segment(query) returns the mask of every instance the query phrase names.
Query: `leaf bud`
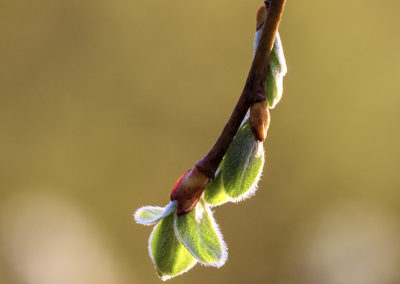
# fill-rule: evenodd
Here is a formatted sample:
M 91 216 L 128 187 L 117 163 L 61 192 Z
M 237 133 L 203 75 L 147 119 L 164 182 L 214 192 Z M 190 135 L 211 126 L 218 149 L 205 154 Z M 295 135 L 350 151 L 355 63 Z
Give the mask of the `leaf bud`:
M 266 101 L 262 101 L 254 104 L 250 107 L 250 123 L 251 129 L 256 140 L 260 142 L 264 141 L 266 137 L 269 125 L 270 119 L 269 111 L 267 105 Z
M 210 178 L 203 173 L 195 166 L 194 168 L 188 170 L 179 178 L 174 187 L 171 194 L 171 201 L 177 200 L 177 215 L 183 215 L 188 213 L 193 210 L 197 203 L 205 188 L 210 180 Z

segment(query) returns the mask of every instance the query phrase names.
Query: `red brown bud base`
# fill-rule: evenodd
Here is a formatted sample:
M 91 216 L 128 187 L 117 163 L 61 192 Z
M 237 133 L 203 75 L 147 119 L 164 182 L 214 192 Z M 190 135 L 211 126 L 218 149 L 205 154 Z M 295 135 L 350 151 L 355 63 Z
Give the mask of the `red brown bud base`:
M 171 194 L 171 201 L 177 200 L 177 215 L 183 215 L 188 213 L 192 211 L 196 205 L 200 198 L 210 179 L 195 166 L 194 168 L 188 170 L 179 178 L 174 187 Z
M 262 142 L 265 140 L 269 126 L 270 118 L 269 112 L 266 101 L 262 101 L 252 105 L 250 109 L 250 123 L 251 129 L 256 140 L 260 142 Z

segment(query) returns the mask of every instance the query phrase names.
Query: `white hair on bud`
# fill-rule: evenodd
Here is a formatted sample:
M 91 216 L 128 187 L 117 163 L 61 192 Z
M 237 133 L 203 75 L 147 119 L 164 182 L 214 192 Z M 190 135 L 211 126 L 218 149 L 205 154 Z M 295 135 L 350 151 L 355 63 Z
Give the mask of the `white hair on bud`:
M 283 77 L 286 75 L 287 71 L 287 67 L 280 38 L 279 33 L 277 33 L 276 36 L 273 49 L 278 60 L 279 64 L 279 68 L 272 68 L 273 76 L 274 76 L 277 90 L 277 98 L 279 99 L 274 100 L 275 104 L 269 107 L 273 109 L 280 100 L 282 96 L 283 92 Z
M 279 73 L 283 76 L 282 77 L 287 74 L 287 68 L 286 61 L 284 55 L 281 41 L 279 33 L 277 31 L 274 43 L 274 48 L 276 53 L 281 67 L 281 72 Z
M 157 222 L 163 218 L 167 216 L 174 210 L 176 203 L 176 201 L 171 201 L 166 207 L 150 206 L 144 206 L 138 209 L 133 215 L 135 220 L 138 224 L 147 225 L 147 226 L 152 225 L 153 225 Z M 151 211 L 154 210 L 164 210 L 162 213 L 155 217 L 150 219 L 143 218 L 141 215 L 144 211 Z
M 286 75 L 287 71 L 287 67 L 286 62 L 284 55 L 281 41 L 280 37 L 279 32 L 277 32 L 275 38 L 273 48 L 275 51 L 281 67 L 280 73 L 282 77 Z M 254 55 L 256 53 L 262 33 L 264 29 L 265 24 L 257 31 L 256 32 L 254 40 Z

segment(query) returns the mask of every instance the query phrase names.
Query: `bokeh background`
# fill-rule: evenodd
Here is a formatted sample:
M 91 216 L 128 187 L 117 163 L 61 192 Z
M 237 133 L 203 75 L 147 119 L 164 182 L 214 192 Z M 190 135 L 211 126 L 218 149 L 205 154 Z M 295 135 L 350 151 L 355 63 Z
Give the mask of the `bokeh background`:
M 176 179 L 206 153 L 215 141 L 231 112 L 242 89 L 251 62 L 256 10 L 263 2 L 254 0 L 92 1 L 63 0 L 11 1 L 1 0 L 0 8 L 0 282 L 6 284 L 99 284 L 160 283 L 147 252 L 147 240 L 152 228 L 134 224 L 132 213 L 142 205 L 165 205 Z M 288 68 L 282 101 L 272 113 L 272 123 L 266 143 L 267 163 L 256 197 L 238 204 L 230 204 L 217 208 L 215 214 L 229 248 L 229 261 L 220 269 L 198 266 L 170 283 L 378 284 L 400 284 L 400 151 L 399 16 L 400 2 L 391 0 L 289 1 L 280 27 Z

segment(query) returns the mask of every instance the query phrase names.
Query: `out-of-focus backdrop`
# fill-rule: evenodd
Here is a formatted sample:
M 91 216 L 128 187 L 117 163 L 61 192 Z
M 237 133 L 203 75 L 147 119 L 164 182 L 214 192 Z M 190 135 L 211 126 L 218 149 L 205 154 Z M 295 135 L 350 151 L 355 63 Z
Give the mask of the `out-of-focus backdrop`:
M 210 149 L 228 118 L 241 91 L 251 62 L 256 11 L 263 1 L 248 0 L 98 1 L 55 0 L 0 2 L 0 282 L 6 284 L 101 284 L 160 283 L 147 252 L 147 241 L 152 228 L 134 224 L 132 213 L 142 205 L 166 205 L 175 180 Z M 288 0 L 280 28 L 288 68 L 282 101 L 272 112 L 272 122 L 265 146 L 267 162 L 257 194 L 245 202 L 218 207 L 214 213 L 229 247 L 229 261 L 220 269 L 198 266 L 170 283 L 376 284 L 400 284 L 400 141 L 399 2 L 387 0 L 292 1 Z

